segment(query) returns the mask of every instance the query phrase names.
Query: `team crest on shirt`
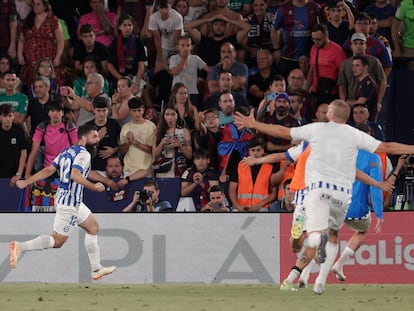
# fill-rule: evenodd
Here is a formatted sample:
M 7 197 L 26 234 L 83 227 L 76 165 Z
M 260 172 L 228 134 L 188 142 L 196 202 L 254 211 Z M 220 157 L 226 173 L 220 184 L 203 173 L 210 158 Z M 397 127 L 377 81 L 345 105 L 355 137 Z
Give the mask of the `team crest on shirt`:
M 11 139 L 11 144 L 14 145 L 17 143 L 17 139 L 14 137 L 12 138 Z

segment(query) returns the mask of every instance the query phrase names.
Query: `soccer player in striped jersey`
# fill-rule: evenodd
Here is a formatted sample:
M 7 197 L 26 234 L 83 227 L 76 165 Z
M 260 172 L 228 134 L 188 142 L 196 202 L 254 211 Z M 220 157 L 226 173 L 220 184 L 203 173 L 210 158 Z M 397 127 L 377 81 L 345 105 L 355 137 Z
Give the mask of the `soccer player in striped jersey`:
M 100 263 L 100 250 L 97 242 L 98 224 L 96 219 L 88 207 L 82 201 L 84 188 L 99 192 L 105 191 L 105 187 L 101 182 L 93 183 L 85 179 L 90 171 L 91 153 L 96 152 L 96 147 L 99 141 L 98 133 L 95 126 L 86 124 L 79 127 L 78 131 L 79 143 L 65 149 L 56 157 L 51 165 L 43 169 L 26 180 L 19 180 L 16 184 L 18 188 L 23 189 L 29 185 L 39 180 L 50 176 L 57 171 L 59 175 L 59 186 L 55 198 L 56 212 L 52 236 L 42 235 L 32 240 L 22 242 L 12 241 L 10 244 L 10 267 L 15 268 L 18 260 L 23 252 L 28 251 L 62 247 L 70 235 L 72 231 L 77 225 L 86 231 L 85 238 L 85 244 L 92 270 L 91 276 L 94 281 L 100 279 L 104 276 L 110 274 L 115 270 L 115 266 L 107 267 L 103 267 Z

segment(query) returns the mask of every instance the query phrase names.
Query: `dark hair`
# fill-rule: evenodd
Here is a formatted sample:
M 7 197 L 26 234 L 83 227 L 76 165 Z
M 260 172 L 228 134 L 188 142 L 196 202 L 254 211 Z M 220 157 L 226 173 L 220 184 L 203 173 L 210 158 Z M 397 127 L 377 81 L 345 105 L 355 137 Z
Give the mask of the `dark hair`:
M 371 127 L 367 124 L 357 124 L 359 125 L 355 125 L 355 128 L 370 135 L 371 135 Z
M 374 12 L 369 12 L 368 15 L 369 16 L 371 20 L 376 19 L 378 19 L 378 14 Z
M 143 100 L 141 98 L 137 97 L 133 97 L 128 100 L 128 105 L 129 109 L 132 109 L 145 108 L 145 104 Z
M 161 189 L 159 187 L 159 186 L 158 182 L 155 180 L 150 180 L 146 181 L 143 185 L 143 187 L 147 187 L 145 186 L 149 187 L 152 186 L 157 190 Z
M 127 81 L 127 86 L 130 87 L 132 86 L 132 79 L 130 77 L 126 76 L 121 76 L 118 80 L 118 81 L 123 80 Z
M 219 192 L 224 193 L 222 188 L 218 185 L 214 185 L 212 186 L 211 186 L 209 190 L 209 194 L 212 192 Z
M 354 23 L 356 23 L 358 21 L 366 21 L 370 22 L 371 18 L 370 17 L 367 13 L 363 12 L 359 12 L 359 13 L 355 15 L 354 19 Z
M 16 72 L 14 70 L 10 69 L 8 70 L 3 73 L 2 73 L 1 77 L 4 78 L 7 74 L 11 74 L 14 75 L 12 74 L 16 75 Z
M 356 55 L 358 56 L 353 56 L 353 60 L 360 60 L 362 64 L 362 65 L 367 66 L 369 65 L 369 61 L 367 57 L 362 55 Z
M 167 8 L 169 4 L 169 1 L 167 0 L 156 0 L 156 6 L 160 8 Z
M 284 76 L 280 74 L 276 74 L 272 76 L 271 77 L 269 81 L 269 85 L 273 84 L 273 82 L 278 81 L 284 81 L 286 84 L 286 80 Z
M 87 55 L 83 60 L 82 64 L 85 65 L 86 62 L 92 62 L 94 63 L 98 73 L 99 72 L 103 69 L 102 68 L 101 63 L 97 58 L 96 56 L 92 55 Z M 85 76 L 84 70 L 83 69 L 82 75 Z
M 209 114 L 207 113 L 212 113 L 216 115 L 217 116 L 219 116 L 219 111 L 215 108 L 208 108 L 208 109 L 204 111 L 204 115 Z
M 248 116 L 250 113 L 250 111 L 249 107 L 243 106 L 239 106 L 235 108 L 235 112 L 239 112 L 245 116 Z
M 320 31 L 324 34 L 328 34 L 328 30 L 326 25 L 324 24 L 317 24 L 312 28 L 312 32 L 315 32 Z
M 94 32 L 92 25 L 88 24 L 85 24 L 80 27 L 79 31 L 81 35 L 84 34 Z
M 248 143 L 247 149 L 253 148 L 259 146 L 264 149 L 265 149 L 265 142 L 263 138 L 259 136 L 256 135 L 252 137 Z
M 88 134 L 92 131 L 96 131 L 97 129 L 97 127 L 95 125 L 89 124 L 86 123 L 78 127 L 78 138 L 81 139 L 83 135 L 84 136 Z
M 24 36 L 25 34 L 25 32 L 31 29 L 34 25 L 35 14 L 33 9 L 25 19 L 23 24 L 23 28 L 22 30 Z M 45 12 L 47 12 L 49 10 L 50 6 L 49 1 L 47 0 L 42 0 L 43 5 L 45 8 Z
M 15 64 L 14 65 L 14 60 L 7 54 L 1 54 L 0 56 L 0 60 L 3 59 L 7 59 L 9 63 L 9 69 L 13 68 Z
M 64 104 L 61 98 L 56 98 L 52 100 L 47 104 L 48 111 L 64 111 Z
M 6 116 L 10 114 L 11 113 L 13 113 L 13 108 L 11 104 L 3 104 L 1 105 L 0 106 L 0 115 Z
M 204 149 L 198 149 L 193 152 L 193 159 L 200 158 L 205 159 L 209 159 L 210 155 L 209 151 L 208 151 Z
M 97 96 L 93 99 L 92 103 L 94 108 L 109 108 L 110 104 L 109 102 L 109 98 L 105 96 Z
M 284 189 L 289 185 L 291 184 L 292 180 L 293 179 L 289 178 L 285 180 L 283 184 L 283 189 Z

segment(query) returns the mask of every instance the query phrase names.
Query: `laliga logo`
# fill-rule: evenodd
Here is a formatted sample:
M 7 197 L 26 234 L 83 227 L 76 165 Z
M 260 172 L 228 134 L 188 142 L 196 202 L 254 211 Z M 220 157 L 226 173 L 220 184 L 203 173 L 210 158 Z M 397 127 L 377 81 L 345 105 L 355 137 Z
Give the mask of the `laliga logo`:
M 403 244 L 403 238 L 400 236 L 395 236 L 393 242 L 390 240 L 378 240 L 376 244 L 363 244 L 357 251 L 352 259 L 348 260 L 347 265 L 353 265 L 358 264 L 363 266 L 370 265 L 399 265 L 403 264 L 406 270 L 414 271 L 414 243 Z M 346 241 L 340 241 L 340 250 L 341 254 L 346 245 Z

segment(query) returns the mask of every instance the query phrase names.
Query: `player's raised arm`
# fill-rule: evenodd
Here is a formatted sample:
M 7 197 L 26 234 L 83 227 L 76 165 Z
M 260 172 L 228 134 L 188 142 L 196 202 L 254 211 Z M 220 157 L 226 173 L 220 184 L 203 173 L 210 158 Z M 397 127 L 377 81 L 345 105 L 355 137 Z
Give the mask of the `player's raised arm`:
M 239 112 L 236 112 L 234 116 L 234 122 L 238 129 L 247 128 L 254 129 L 262 133 L 275 137 L 283 138 L 288 139 L 292 139 L 290 133 L 290 128 L 279 125 L 269 124 L 259 122 L 254 119 L 253 111 L 251 111 L 249 116 L 245 116 Z
M 56 172 L 56 168 L 52 165 L 51 165 L 44 168 L 38 172 L 27 179 L 23 180 L 19 180 L 16 182 L 16 186 L 20 189 L 24 189 L 25 188 L 29 185 L 39 180 L 44 179 L 50 176 L 54 173 Z

